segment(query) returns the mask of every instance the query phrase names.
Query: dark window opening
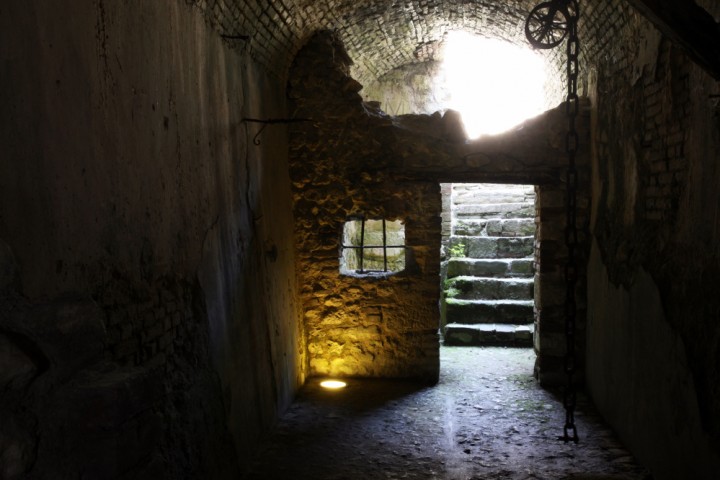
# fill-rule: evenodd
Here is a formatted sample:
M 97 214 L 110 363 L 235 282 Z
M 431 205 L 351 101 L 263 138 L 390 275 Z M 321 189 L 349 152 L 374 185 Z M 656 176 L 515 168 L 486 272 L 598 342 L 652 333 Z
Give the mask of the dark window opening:
M 340 270 L 341 274 L 358 274 L 362 275 L 387 274 L 399 272 L 405 270 L 405 237 L 404 224 L 399 220 L 390 221 L 385 219 L 375 220 L 361 218 L 348 221 L 344 224 L 341 247 Z

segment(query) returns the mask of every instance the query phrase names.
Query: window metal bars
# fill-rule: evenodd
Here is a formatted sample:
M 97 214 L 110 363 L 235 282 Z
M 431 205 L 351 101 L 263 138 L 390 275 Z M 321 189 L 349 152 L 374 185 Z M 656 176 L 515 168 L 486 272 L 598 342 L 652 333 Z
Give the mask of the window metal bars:
M 356 270 L 357 273 L 363 273 L 380 272 L 380 270 L 364 270 L 364 252 L 366 249 L 383 248 L 383 268 L 382 272 L 388 272 L 387 249 L 400 248 L 405 249 L 407 245 L 388 245 L 387 242 L 386 219 L 382 218 L 382 227 L 383 245 L 365 245 L 364 241 L 365 235 L 365 218 L 360 218 L 361 226 L 360 245 L 345 245 L 343 241 L 342 249 L 359 249 L 359 269 Z

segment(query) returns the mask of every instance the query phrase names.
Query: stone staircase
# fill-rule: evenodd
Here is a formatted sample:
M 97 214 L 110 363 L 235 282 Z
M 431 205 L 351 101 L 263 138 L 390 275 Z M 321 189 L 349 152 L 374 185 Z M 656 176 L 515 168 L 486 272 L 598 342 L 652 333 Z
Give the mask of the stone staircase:
M 533 346 L 534 325 L 534 277 L 533 262 L 535 223 L 534 187 L 521 185 L 453 184 L 451 198 L 452 208 L 451 231 L 447 250 L 449 254 L 443 286 L 444 344 L 451 345 Z

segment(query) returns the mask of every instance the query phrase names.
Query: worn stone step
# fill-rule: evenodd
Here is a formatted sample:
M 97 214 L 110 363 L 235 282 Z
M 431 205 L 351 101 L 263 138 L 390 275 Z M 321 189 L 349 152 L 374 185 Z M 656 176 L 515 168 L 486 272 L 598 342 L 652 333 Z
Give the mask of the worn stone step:
M 475 205 L 488 203 L 492 204 L 507 203 L 534 203 L 534 192 L 527 193 L 520 191 L 495 191 L 491 192 L 461 191 L 456 190 L 453 195 L 452 201 L 456 206 L 461 205 Z
M 489 220 L 487 223 L 486 233 L 490 236 L 515 237 L 534 236 L 536 231 L 535 218 L 531 218 L 509 219 L 499 219 Z
M 532 323 L 534 318 L 534 302 L 530 300 L 473 300 L 450 298 L 445 298 L 446 323 L 455 323 L 471 324 L 490 323 L 523 324 Z
M 534 218 L 522 218 L 520 219 L 501 219 L 479 220 L 469 219 L 457 221 L 452 227 L 452 234 L 462 236 L 482 236 L 480 235 L 503 237 L 534 236 L 536 229 Z
M 532 200 L 535 196 L 535 187 L 531 185 L 490 184 L 460 184 L 456 183 L 452 185 L 453 199 L 474 198 L 485 198 L 489 199 L 506 196 L 519 197 Z M 493 203 L 501 203 L 497 201 Z
M 483 299 L 496 300 L 500 299 L 521 300 L 532 300 L 534 292 L 534 278 L 472 277 L 474 276 L 460 276 L 446 280 L 444 287 L 446 298 L 467 299 Z
M 534 275 L 533 258 L 513 259 L 482 259 L 460 258 L 452 258 L 448 261 L 447 268 L 447 278 L 451 278 L 459 276 L 494 277 L 526 277 Z
M 486 228 L 489 220 L 480 220 L 468 219 L 466 220 L 457 221 L 452 227 L 452 235 L 473 236 L 478 236 L 486 234 Z
M 530 256 L 534 253 L 534 236 L 516 237 L 483 237 L 461 236 L 453 236 L 450 240 L 450 251 L 456 254 L 463 253 L 464 257 L 479 259 L 512 258 L 522 258 Z
M 452 323 L 447 325 L 444 330 L 444 344 L 451 346 L 498 346 L 529 347 L 533 347 L 533 338 L 534 326 L 532 323 L 528 324 L 512 325 L 504 324 L 485 324 L 475 325 Z
M 487 218 L 534 218 L 535 214 L 535 207 L 533 203 L 508 203 L 458 205 L 455 210 L 455 214 L 456 218 L 474 218 L 478 219 Z

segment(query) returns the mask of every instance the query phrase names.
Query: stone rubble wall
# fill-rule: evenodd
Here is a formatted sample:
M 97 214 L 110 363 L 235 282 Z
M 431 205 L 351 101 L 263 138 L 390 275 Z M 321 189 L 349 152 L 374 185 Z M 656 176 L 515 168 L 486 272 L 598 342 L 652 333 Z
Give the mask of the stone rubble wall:
M 561 190 L 566 160 L 564 152 L 564 108 L 555 109 L 503 135 L 470 142 L 464 139 L 452 111 L 444 115 L 387 117 L 374 103 L 364 103 L 358 94 L 359 84 L 349 76 L 348 58 L 336 36 L 322 31 L 299 53 L 290 75 L 289 90 L 295 119 L 309 119 L 291 125 L 291 174 L 295 203 L 297 264 L 308 343 L 309 371 L 314 375 L 406 376 L 436 378 L 438 365 L 439 289 L 440 250 L 442 231 L 440 183 L 460 179 L 477 182 L 511 182 L 547 185 L 548 191 Z M 363 214 L 369 217 L 405 220 L 407 246 L 407 271 L 384 278 L 361 278 L 339 275 L 339 245 L 343 223 L 350 217 Z M 562 254 L 550 248 L 544 262 L 546 270 L 561 270 Z M 550 348 L 548 364 L 561 371 L 562 356 Z M 587 185 L 588 173 L 583 150 L 580 157 L 581 185 Z M 589 137 L 584 115 L 578 123 L 581 139 Z M 562 324 L 548 328 L 552 332 L 562 330 Z M 547 371 L 548 380 L 559 374 Z M 561 236 L 557 231 L 550 239 Z
M 299 280 L 308 344 L 310 375 L 325 375 L 423 378 L 433 383 L 438 377 L 437 300 L 438 296 L 439 250 L 431 247 L 440 236 L 440 197 L 438 183 L 413 180 L 387 171 L 394 160 L 390 146 L 397 141 L 389 119 L 368 115 L 359 99 L 357 83 L 348 76 L 344 51 L 330 34 L 315 36 L 296 58 L 290 81 L 290 93 L 296 118 L 312 118 L 313 122 L 299 123 L 291 128 L 291 177 L 294 189 L 297 256 Z M 340 242 L 345 222 L 360 215 L 368 219 L 400 220 L 404 223 L 406 251 L 405 270 L 396 274 L 367 277 L 341 274 L 339 270 Z

